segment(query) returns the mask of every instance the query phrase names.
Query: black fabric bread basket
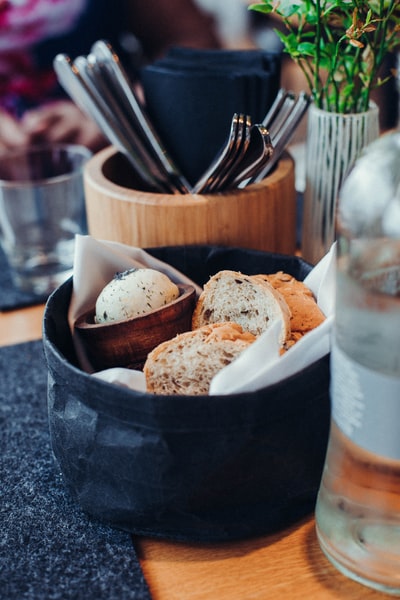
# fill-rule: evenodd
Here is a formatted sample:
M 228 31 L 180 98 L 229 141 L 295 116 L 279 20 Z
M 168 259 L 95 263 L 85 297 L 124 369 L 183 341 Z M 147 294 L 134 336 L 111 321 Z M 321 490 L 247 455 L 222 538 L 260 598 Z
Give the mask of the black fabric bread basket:
M 78 366 L 67 321 L 67 313 L 72 290 L 72 279 L 58 288 L 48 300 L 44 316 L 43 335 L 45 354 L 49 372 L 48 395 L 49 422 L 52 447 L 68 488 L 85 512 L 102 521 L 135 534 L 180 540 L 219 541 L 249 537 L 275 531 L 296 521 L 313 510 L 323 466 L 329 427 L 329 356 L 324 357 L 293 377 L 255 392 L 223 396 L 157 396 L 106 383 L 82 371 Z M 149 249 L 150 254 L 178 268 L 202 286 L 212 274 L 222 269 L 235 269 L 247 274 L 266 273 L 283 270 L 302 280 L 312 268 L 299 258 L 231 248 L 189 246 Z

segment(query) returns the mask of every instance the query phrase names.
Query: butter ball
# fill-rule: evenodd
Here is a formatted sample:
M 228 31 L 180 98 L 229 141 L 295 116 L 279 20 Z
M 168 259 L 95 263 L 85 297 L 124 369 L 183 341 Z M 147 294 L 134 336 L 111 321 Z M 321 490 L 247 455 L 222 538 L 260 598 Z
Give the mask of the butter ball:
M 103 289 L 96 300 L 95 317 L 95 323 L 101 323 L 114 322 L 142 315 L 166 305 L 179 297 L 179 290 L 177 286 L 170 280 L 168 276 L 156 270 L 147 268 L 132 269 L 116 274 L 113 279 Z

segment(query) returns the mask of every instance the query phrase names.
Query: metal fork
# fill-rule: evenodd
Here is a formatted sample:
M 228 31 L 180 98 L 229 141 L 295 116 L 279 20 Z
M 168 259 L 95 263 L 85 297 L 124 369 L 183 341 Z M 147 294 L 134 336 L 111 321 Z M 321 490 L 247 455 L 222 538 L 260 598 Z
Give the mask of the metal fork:
M 211 182 L 206 191 L 210 193 L 226 189 L 229 184 L 229 182 L 238 165 L 246 154 L 250 143 L 251 119 L 249 115 L 239 114 L 237 133 L 234 146 L 233 151 L 224 164 L 222 164 L 219 171 Z
M 260 181 L 266 177 L 274 167 L 292 138 L 299 124 L 306 112 L 311 101 L 311 97 L 302 91 L 297 97 L 290 93 L 283 92 L 283 96 L 287 99 L 283 103 L 278 111 L 278 116 L 270 120 L 269 129 L 274 150 L 272 158 L 266 163 L 265 168 L 261 169 L 256 175 L 252 177 L 249 183 L 255 183 Z M 263 122 L 268 122 L 268 115 L 267 115 Z M 284 119 L 281 118 L 284 113 Z
M 242 160 L 235 169 L 234 177 L 230 179 L 226 189 L 231 188 L 239 187 L 251 177 L 259 172 L 261 166 L 265 165 L 270 160 L 274 153 L 274 150 L 268 129 L 261 124 L 256 124 L 251 127 L 250 134 L 250 141 L 248 149 Z
M 235 114 L 232 120 L 230 133 L 226 142 L 218 155 L 210 167 L 193 188 L 194 193 L 213 193 L 234 187 L 244 187 L 249 184 L 260 181 L 273 169 L 293 135 L 310 102 L 310 97 L 302 92 L 298 97 L 292 92 L 281 89 L 263 120 L 261 124 L 251 126 L 250 118 L 242 114 Z
M 229 167 L 238 151 L 243 137 L 243 127 L 248 121 L 248 117 L 241 113 L 235 113 L 232 118 L 229 133 L 225 143 L 216 157 L 210 166 L 193 187 L 193 193 L 197 194 L 209 192 L 216 186 L 218 182 Z

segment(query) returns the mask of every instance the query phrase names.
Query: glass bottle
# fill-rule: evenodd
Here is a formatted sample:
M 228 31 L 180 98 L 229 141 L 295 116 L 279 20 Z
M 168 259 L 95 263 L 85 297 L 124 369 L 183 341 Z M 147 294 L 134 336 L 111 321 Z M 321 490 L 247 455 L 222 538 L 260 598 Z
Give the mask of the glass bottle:
M 330 560 L 340 571 L 356 581 L 391 594 L 400 595 L 400 133 L 386 134 L 368 147 L 343 184 L 338 204 L 337 227 L 337 263 L 335 320 L 331 357 L 331 391 L 332 413 L 331 428 L 324 470 L 316 506 L 317 535 L 322 549 Z

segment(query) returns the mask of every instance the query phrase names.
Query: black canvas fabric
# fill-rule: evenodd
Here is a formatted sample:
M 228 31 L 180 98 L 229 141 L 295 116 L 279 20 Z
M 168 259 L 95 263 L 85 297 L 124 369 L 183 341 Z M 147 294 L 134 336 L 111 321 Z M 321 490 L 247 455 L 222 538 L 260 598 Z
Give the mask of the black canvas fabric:
M 58 289 L 48 300 L 44 324 L 44 345 L 49 371 L 48 401 L 52 445 L 71 494 L 88 513 L 119 528 L 138 534 L 182 540 L 220 541 L 264 534 L 286 526 L 313 510 L 322 470 L 329 428 L 329 356 L 325 357 L 298 374 L 256 392 L 222 396 L 160 396 L 137 392 L 101 381 L 85 373 L 78 367 L 67 322 L 67 313 L 72 287 L 70 280 Z M 281 269 L 303 280 L 310 267 L 299 259 L 240 249 L 188 247 L 150 249 L 151 253 L 181 270 L 201 285 L 214 273 L 222 269 L 235 269 L 249 274 L 274 272 Z
M 9 600 L 33 600 L 46 599 L 59 600 L 95 598 L 99 600 L 150 600 L 150 595 L 129 535 L 88 518 L 66 491 L 64 483 L 51 451 L 46 402 L 47 370 L 41 341 L 0 348 L 0 470 L 1 474 L 0 497 L 0 597 Z

